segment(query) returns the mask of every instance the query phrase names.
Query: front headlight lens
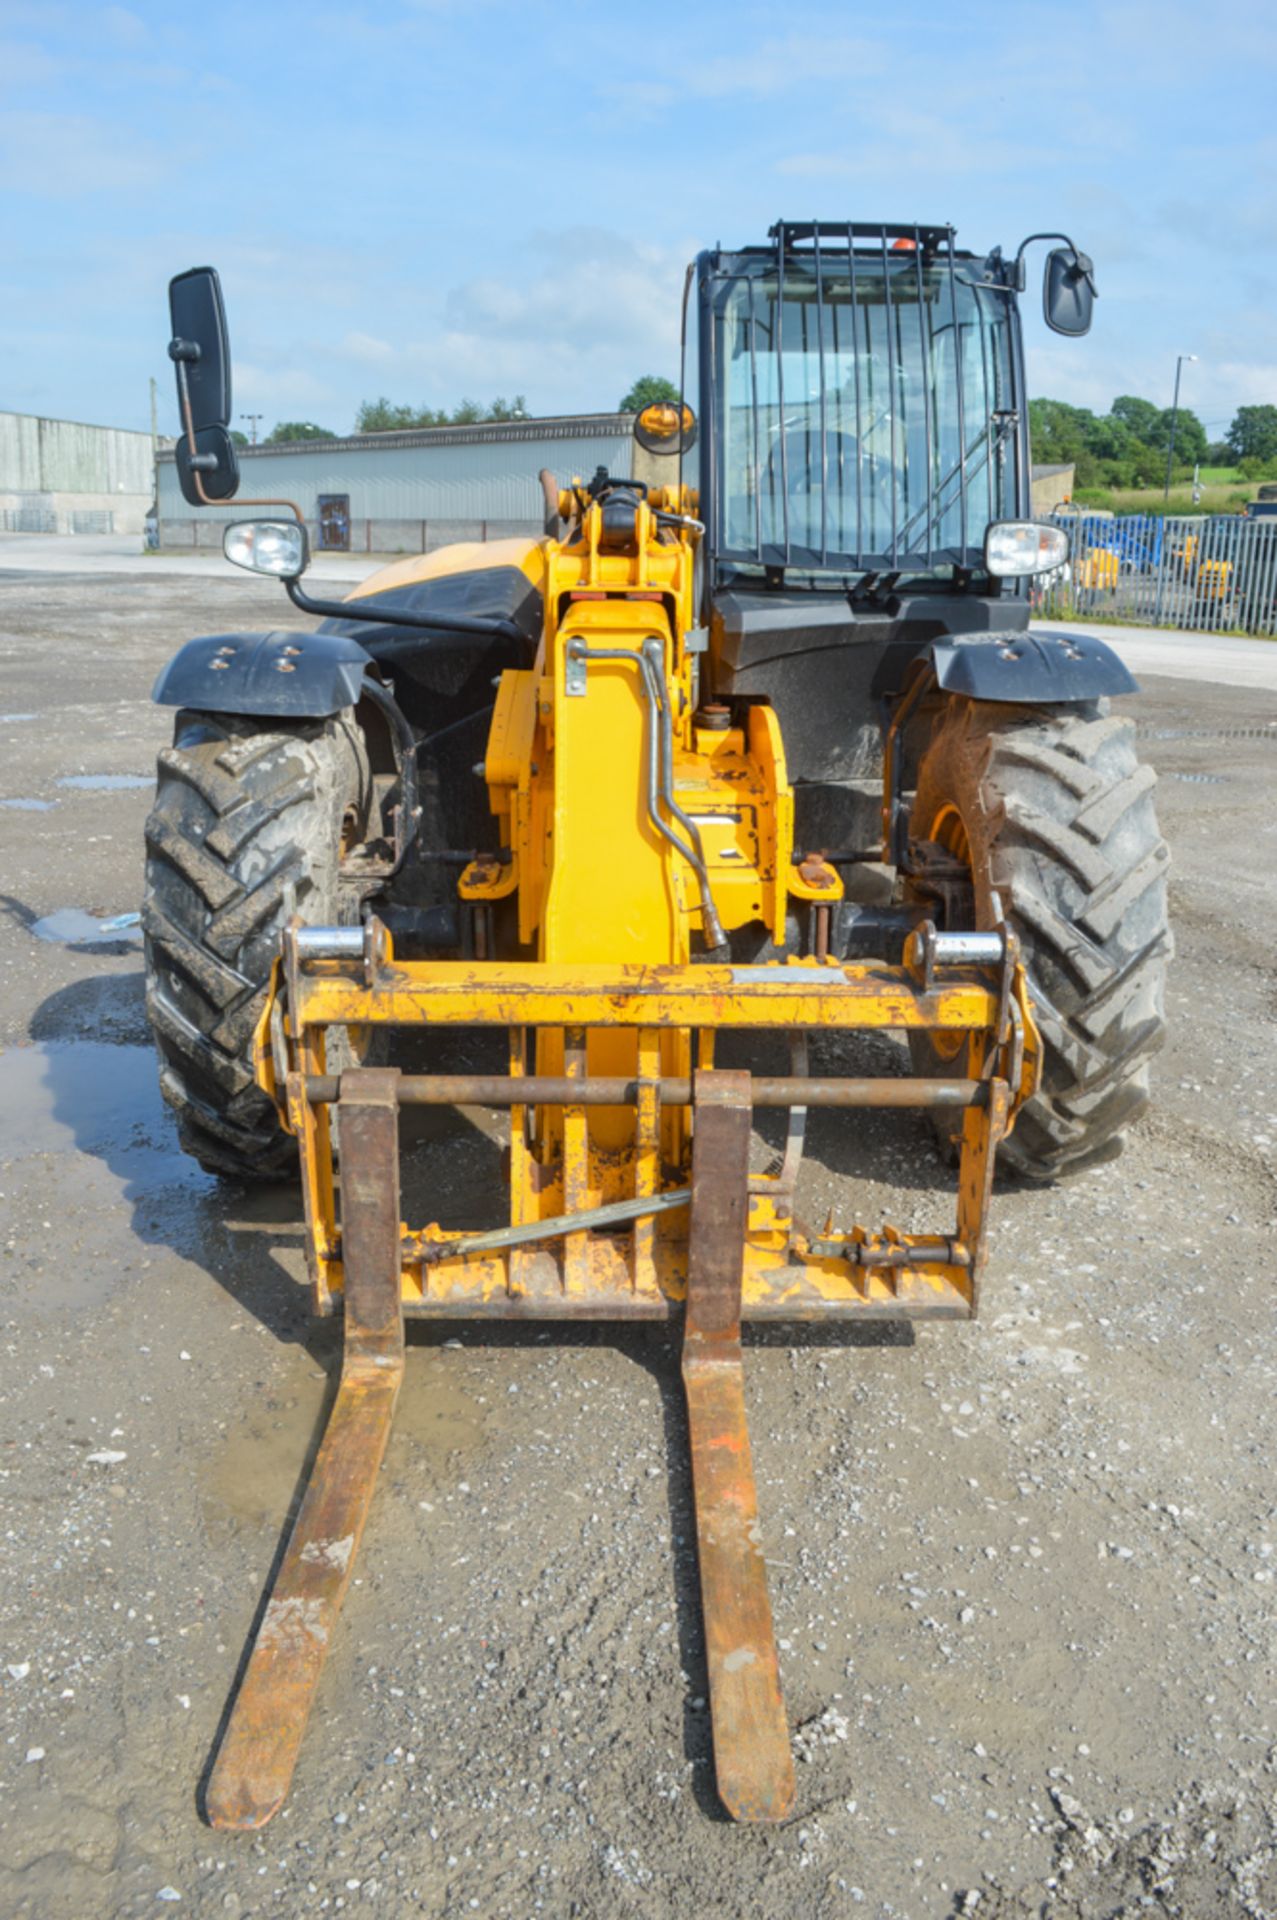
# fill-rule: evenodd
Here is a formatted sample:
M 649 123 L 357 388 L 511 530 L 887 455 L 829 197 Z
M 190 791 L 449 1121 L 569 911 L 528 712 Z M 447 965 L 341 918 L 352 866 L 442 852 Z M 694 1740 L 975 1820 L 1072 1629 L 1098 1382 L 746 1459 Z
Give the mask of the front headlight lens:
M 998 577 L 1023 577 L 1049 572 L 1064 563 L 1068 556 L 1068 538 L 1063 529 L 1030 521 L 1009 521 L 990 524 L 985 541 L 985 564 L 988 571 Z
M 251 571 L 285 579 L 295 579 L 304 571 L 308 556 L 306 528 L 294 521 L 259 520 L 233 523 L 225 529 L 223 543 L 225 557 L 234 564 Z

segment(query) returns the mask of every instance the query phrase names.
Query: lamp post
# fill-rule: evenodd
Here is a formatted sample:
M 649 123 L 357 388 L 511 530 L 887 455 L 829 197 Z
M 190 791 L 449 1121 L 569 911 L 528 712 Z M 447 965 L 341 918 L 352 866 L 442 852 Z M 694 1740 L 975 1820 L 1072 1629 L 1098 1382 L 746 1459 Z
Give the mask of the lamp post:
M 1172 475 L 1173 457 L 1176 431 L 1182 366 L 1185 361 L 1196 362 L 1198 357 L 1194 354 L 1181 355 L 1177 357 L 1172 414 L 1169 439 L 1164 498 L 1168 504 Z

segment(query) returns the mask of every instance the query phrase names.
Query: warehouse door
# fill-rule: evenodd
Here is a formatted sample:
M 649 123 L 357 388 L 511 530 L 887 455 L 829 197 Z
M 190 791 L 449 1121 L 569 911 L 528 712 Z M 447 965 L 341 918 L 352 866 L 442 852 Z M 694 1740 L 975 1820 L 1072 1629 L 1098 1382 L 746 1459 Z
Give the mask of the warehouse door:
M 319 520 L 319 546 L 321 550 L 350 550 L 350 500 L 348 495 L 321 495 L 318 500 Z

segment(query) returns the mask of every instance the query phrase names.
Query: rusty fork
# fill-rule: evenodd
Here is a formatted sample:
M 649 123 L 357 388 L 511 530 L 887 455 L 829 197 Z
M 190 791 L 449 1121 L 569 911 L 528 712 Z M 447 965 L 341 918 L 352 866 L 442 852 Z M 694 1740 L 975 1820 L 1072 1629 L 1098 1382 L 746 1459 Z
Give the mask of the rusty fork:
M 682 1372 L 688 1411 L 701 1588 L 717 1784 L 722 1803 L 737 1821 L 777 1822 L 793 1812 L 795 1782 L 765 1571 L 744 1394 L 740 1322 L 752 1108 L 748 1073 L 700 1070 L 696 1076 L 689 1262 Z
M 345 1337 L 339 1388 L 299 1513 L 258 1627 L 256 1637 L 208 1785 L 205 1813 L 216 1828 L 255 1829 L 265 1824 L 285 1800 L 336 1618 L 344 1599 L 386 1443 L 404 1369 L 404 1334 L 400 1290 L 400 1218 L 397 1071 L 365 1068 L 343 1076 L 339 1106 L 342 1146 L 342 1248 L 345 1277 Z

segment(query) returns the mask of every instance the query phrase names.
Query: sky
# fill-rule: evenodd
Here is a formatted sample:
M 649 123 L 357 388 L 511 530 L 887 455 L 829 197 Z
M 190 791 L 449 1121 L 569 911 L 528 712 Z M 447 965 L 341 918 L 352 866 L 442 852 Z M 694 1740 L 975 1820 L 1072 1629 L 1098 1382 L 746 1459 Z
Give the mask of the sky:
M 1041 247 L 1034 250 L 1024 308 L 1030 391 L 1102 410 L 1124 392 L 1170 404 L 1177 355 L 1193 353 L 1181 397 L 1219 438 L 1239 405 L 1277 401 L 1277 9 L 1259 0 L 1217 5 L 908 0 L 876 5 L 703 0 L 695 7 L 512 4 L 512 0 L 379 0 L 377 5 L 214 0 L 206 6 L 0 3 L 0 408 L 145 429 L 151 376 L 159 380 L 161 432 L 177 432 L 165 289 L 171 273 L 208 262 L 221 270 L 234 360 L 235 410 L 351 430 L 360 401 L 378 396 L 435 407 L 522 393 L 532 415 L 612 409 L 638 373 L 675 373 L 683 268 L 703 245 L 760 242 L 777 218 L 953 222 L 961 245 L 980 250 L 1060 228 L 1094 257 L 1100 297 L 1090 337 L 1066 342 L 1040 321 Z

